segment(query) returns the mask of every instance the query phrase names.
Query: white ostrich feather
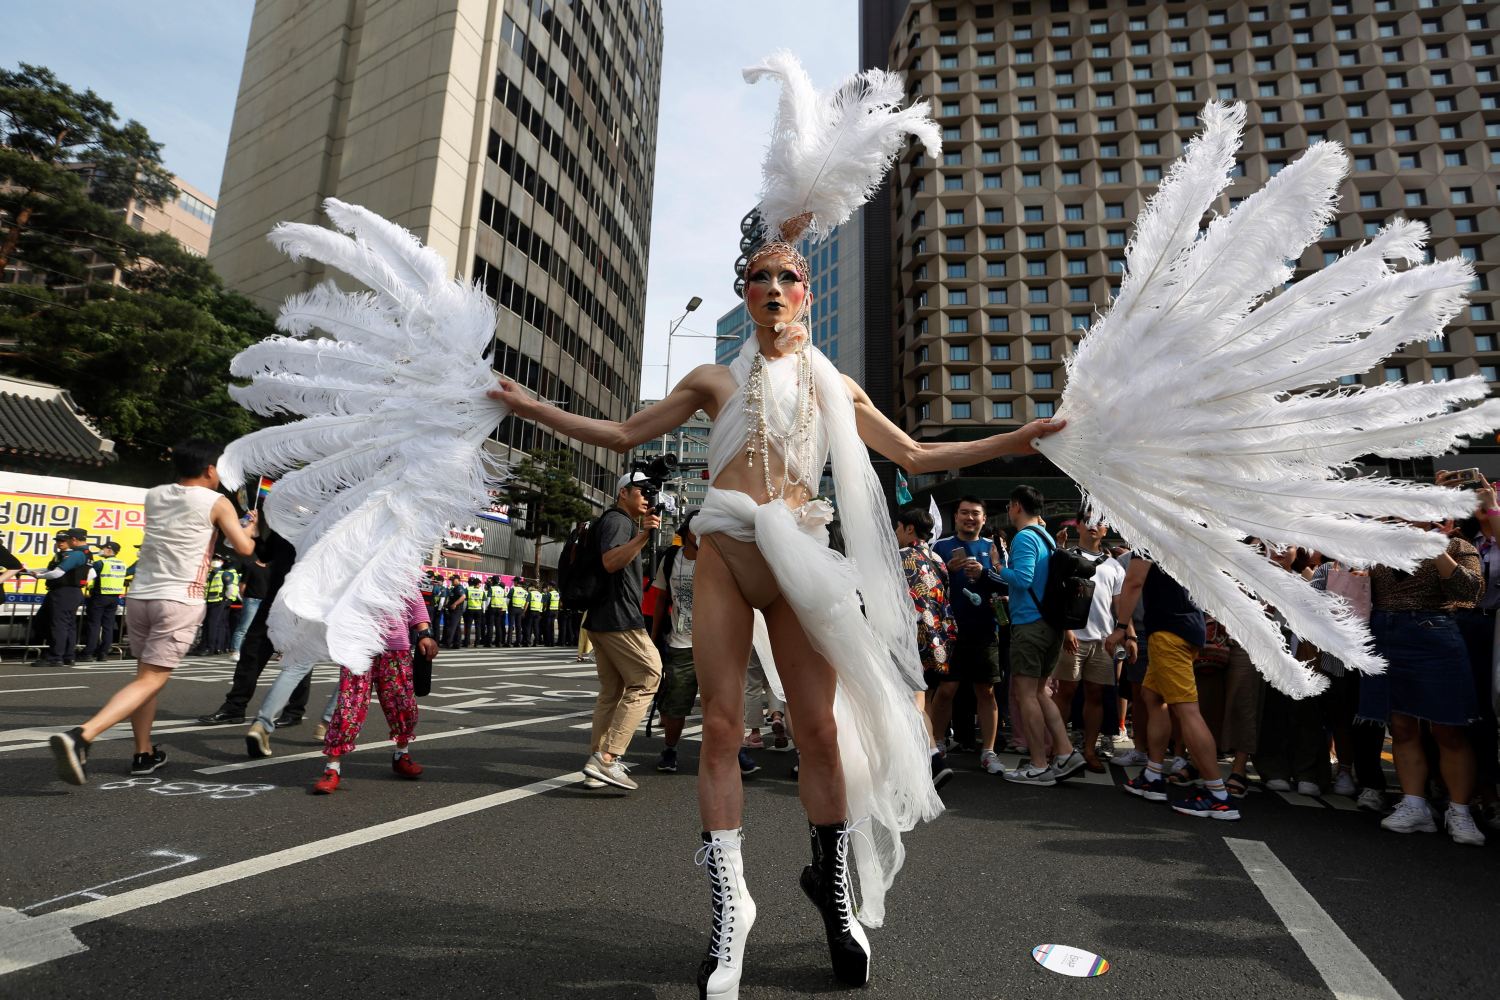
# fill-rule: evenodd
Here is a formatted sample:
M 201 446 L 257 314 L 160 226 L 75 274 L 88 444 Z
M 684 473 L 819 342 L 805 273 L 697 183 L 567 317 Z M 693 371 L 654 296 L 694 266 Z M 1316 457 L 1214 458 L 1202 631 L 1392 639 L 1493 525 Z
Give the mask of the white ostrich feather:
M 495 376 L 481 355 L 495 332 L 496 310 L 480 288 L 453 280 L 448 263 L 404 230 L 357 206 L 328 199 L 324 210 L 345 235 L 315 226 L 282 223 L 270 238 L 293 257 L 310 257 L 366 283 L 369 292 L 343 292 L 330 282 L 288 299 L 277 322 L 287 336 L 270 337 L 238 354 L 230 373 L 251 383 L 229 388 L 233 398 L 256 413 L 298 415 L 303 419 L 251 433 L 230 445 L 218 464 L 222 478 L 231 488 L 253 474 L 281 475 L 265 504 L 267 521 L 297 547 L 298 556 L 270 616 L 271 635 L 283 652 L 331 657 L 359 673 L 381 649 L 385 622 L 400 615 L 408 595 L 415 593 L 421 566 L 449 523 L 470 521 L 501 471 L 481 445 L 507 411 L 485 395 Z
M 1084 489 L 1090 516 L 1107 520 L 1173 577 L 1244 646 L 1271 684 L 1297 698 L 1317 692 L 1327 683 L 1296 660 L 1266 608 L 1275 607 L 1293 632 L 1361 671 L 1380 672 L 1385 664 L 1373 653 L 1368 629 L 1336 595 L 1318 592 L 1244 543 L 1252 535 L 1276 547 L 1303 545 L 1355 566 L 1383 564 L 1408 571 L 1445 549 L 1443 537 L 1382 518 L 1432 521 L 1469 514 L 1474 499 L 1460 491 L 1349 473 L 1360 456 L 1413 457 L 1437 455 L 1500 426 L 1500 406 L 1479 377 L 1435 383 L 1328 389 L 1340 376 L 1362 374 L 1403 345 L 1433 337 L 1462 309 L 1473 269 L 1461 259 L 1421 265 L 1426 227 L 1401 219 L 1318 273 L 1287 287 L 1295 262 L 1331 219 L 1348 160 L 1337 144 L 1318 143 L 1235 209 L 1203 226 L 1203 217 L 1227 185 L 1244 119 L 1241 105 L 1209 104 L 1202 114 L 1203 126 L 1139 217 L 1117 300 L 1084 337 L 1068 362 L 1068 381 L 1058 413 L 1069 425 L 1036 446 Z
M 742 72 L 749 84 L 770 76 L 782 84 L 781 98 L 763 165 L 763 185 L 759 210 L 769 232 L 776 235 L 786 221 L 811 213 L 806 235 L 815 241 L 824 238 L 871 197 L 909 135 L 920 140 L 932 158 L 941 152 L 941 131 L 929 116 L 926 101 L 903 108 L 903 76 L 881 70 L 869 70 L 849 77 L 831 91 L 819 95 L 795 55 L 781 50 Z

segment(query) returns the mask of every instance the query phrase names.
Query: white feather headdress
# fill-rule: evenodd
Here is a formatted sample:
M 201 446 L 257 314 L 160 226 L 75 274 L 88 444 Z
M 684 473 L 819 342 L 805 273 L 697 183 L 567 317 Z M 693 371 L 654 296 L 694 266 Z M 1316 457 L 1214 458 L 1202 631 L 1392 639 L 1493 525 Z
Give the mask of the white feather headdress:
M 260 414 L 294 413 L 302 419 L 252 433 L 230 444 L 218 465 L 223 482 L 232 488 L 251 474 L 283 474 L 264 503 L 268 523 L 296 546 L 299 555 L 271 611 L 270 630 L 278 649 L 332 659 L 362 673 L 381 649 L 384 626 L 416 591 L 420 568 L 450 522 L 466 523 L 487 499 L 486 489 L 501 471 L 481 445 L 507 411 L 484 394 L 496 381 L 483 355 L 495 333 L 496 308 L 480 288 L 454 280 L 447 262 L 403 229 L 364 209 L 328 198 L 324 210 L 341 233 L 311 225 L 282 223 L 269 238 L 293 259 L 311 258 L 360 280 L 370 292 L 341 292 L 331 281 L 287 300 L 276 323 L 285 334 L 248 347 L 231 362 L 231 374 L 251 381 L 228 391 L 242 405 Z
M 827 93 L 818 94 L 796 56 L 783 50 L 742 72 L 749 84 L 770 76 L 783 85 L 772 134 L 763 163 L 763 184 L 759 211 L 769 237 L 794 242 L 804 235 L 818 242 L 847 219 L 874 194 L 909 135 L 918 138 L 934 159 L 941 151 L 941 132 L 929 116 L 926 101 L 903 108 L 903 76 L 874 68 L 852 76 Z
M 1318 143 L 1232 211 L 1199 229 L 1204 216 L 1229 182 L 1245 119 L 1243 105 L 1210 103 L 1202 112 L 1203 132 L 1188 145 L 1138 219 L 1119 294 L 1108 313 L 1089 330 L 1068 363 L 1068 382 L 1057 415 L 1068 420 L 1066 429 L 1038 442 L 1037 448 L 1085 489 L 1088 506 L 1154 559 L 1242 644 L 1272 685 L 1299 698 L 1327 685 L 1295 659 L 1263 605 L 1277 608 L 1295 633 L 1362 672 L 1381 672 L 1367 627 L 1337 595 L 1318 592 L 1244 544 L 1251 535 L 1278 547 L 1301 545 L 1353 566 L 1385 565 L 1407 570 L 1445 550 L 1446 538 L 1379 518 L 1435 521 L 1472 513 L 1473 494 L 1381 478 L 1346 476 L 1359 456 L 1434 456 L 1500 425 L 1500 406 L 1478 377 L 1424 384 L 1330 389 L 1341 376 L 1363 374 L 1404 344 L 1430 339 L 1462 308 L 1473 269 L 1458 258 L 1422 265 L 1426 228 L 1400 219 L 1316 274 L 1290 285 L 1294 263 L 1332 220 L 1348 157 L 1336 143 Z

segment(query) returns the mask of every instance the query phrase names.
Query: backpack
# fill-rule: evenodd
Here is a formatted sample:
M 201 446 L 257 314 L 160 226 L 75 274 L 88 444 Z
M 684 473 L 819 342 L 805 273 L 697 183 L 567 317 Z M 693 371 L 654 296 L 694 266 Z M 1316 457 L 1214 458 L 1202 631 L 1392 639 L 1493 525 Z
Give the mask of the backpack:
M 558 567 L 559 591 L 566 606 L 574 610 L 587 610 L 604 597 L 607 591 L 608 575 L 604 568 L 598 540 L 597 527 L 604 517 L 618 512 L 611 510 L 578 531 L 569 539 L 560 555 Z
M 1076 548 L 1060 549 L 1045 531 L 1034 525 L 1029 525 L 1025 530 L 1034 530 L 1044 541 L 1049 551 L 1047 562 L 1047 578 L 1042 596 L 1038 597 L 1034 589 L 1028 589 L 1041 614 L 1042 620 L 1059 631 L 1086 628 L 1092 606 L 1096 583 L 1092 578 L 1097 565 Z

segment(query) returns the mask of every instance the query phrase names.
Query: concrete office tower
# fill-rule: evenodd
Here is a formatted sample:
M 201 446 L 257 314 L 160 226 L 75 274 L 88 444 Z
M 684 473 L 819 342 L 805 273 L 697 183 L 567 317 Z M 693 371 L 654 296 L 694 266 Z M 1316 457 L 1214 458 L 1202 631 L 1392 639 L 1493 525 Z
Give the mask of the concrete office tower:
M 351 0 L 339 3 L 257 0 L 241 80 L 210 258 L 227 282 L 269 308 L 324 279 L 320 267 L 286 261 L 264 238 L 278 221 L 324 222 L 317 207 L 328 195 L 361 205 L 402 224 L 453 263 L 455 277 L 480 282 L 502 307 L 493 361 L 499 370 L 578 413 L 624 420 L 638 397 L 663 32 L 659 0 Z M 623 457 L 508 420 L 497 444 L 520 450 L 571 448 L 577 475 L 595 502 L 608 502 Z
M 897 381 L 893 417 L 919 439 L 997 431 L 1052 412 L 1062 393 L 1067 353 L 1117 286 L 1132 221 L 1197 126 L 1197 114 L 1207 99 L 1238 99 L 1249 105 L 1249 119 L 1238 174 L 1217 207 L 1225 212 L 1318 139 L 1345 143 L 1353 161 L 1335 222 L 1300 259 L 1299 279 L 1401 215 L 1428 223 L 1436 257 L 1469 257 L 1479 271 L 1470 306 L 1441 340 L 1411 348 L 1365 374 L 1360 381 L 1443 379 L 1476 373 L 1500 381 L 1495 264 L 1500 263 L 1495 166 L 1500 165 L 1500 4 L 1414 0 L 1139 2 L 1135 0 L 1041 0 L 1007 3 L 912 0 L 889 38 L 886 66 L 906 73 L 910 95 L 928 99 L 945 134 L 942 163 L 908 151 L 893 176 L 889 272 L 868 271 L 873 295 L 888 287 Z M 1392 469 L 1407 475 L 1426 471 L 1401 462 Z M 889 17 L 891 2 L 863 4 Z
M 807 323 L 812 342 L 828 356 L 838 370 L 858 380 L 864 377 L 862 217 L 857 213 L 829 238 L 814 245 L 803 239 L 797 246 L 809 262 L 813 304 Z M 752 335 L 754 329 L 743 301 L 716 320 L 715 335 L 736 338 L 715 343 L 715 362 L 728 365 L 738 356 L 744 339 Z

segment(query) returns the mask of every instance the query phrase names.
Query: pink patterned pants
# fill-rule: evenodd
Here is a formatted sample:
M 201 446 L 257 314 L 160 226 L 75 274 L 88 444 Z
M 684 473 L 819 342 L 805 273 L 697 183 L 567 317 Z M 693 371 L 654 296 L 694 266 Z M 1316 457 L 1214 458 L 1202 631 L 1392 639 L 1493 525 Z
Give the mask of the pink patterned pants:
M 354 749 L 368 711 L 370 687 L 373 680 L 380 704 L 390 727 L 391 738 L 399 745 L 407 744 L 414 734 L 418 718 L 418 708 L 413 688 L 412 665 L 412 651 L 385 651 L 374 657 L 369 671 L 357 675 L 345 667 L 341 669 L 338 701 L 325 738 L 325 755 L 339 757 Z

